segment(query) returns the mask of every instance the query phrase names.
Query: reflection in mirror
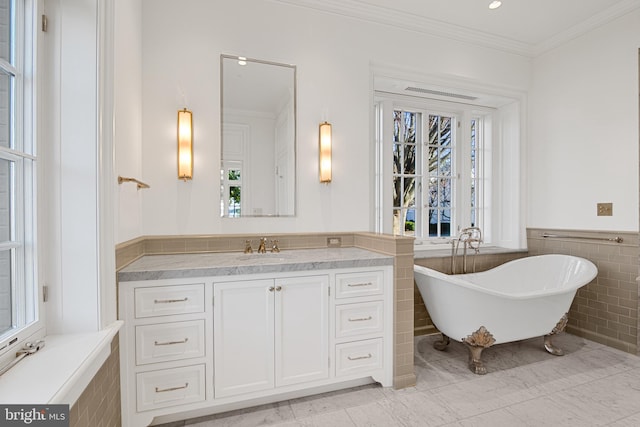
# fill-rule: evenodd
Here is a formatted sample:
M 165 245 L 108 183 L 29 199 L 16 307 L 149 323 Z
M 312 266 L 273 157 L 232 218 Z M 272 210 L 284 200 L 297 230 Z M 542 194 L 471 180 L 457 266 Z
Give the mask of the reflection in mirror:
M 222 131 L 221 154 L 221 217 L 269 216 L 295 216 L 295 180 L 296 90 L 295 86 L 296 66 L 221 54 L 221 127 Z

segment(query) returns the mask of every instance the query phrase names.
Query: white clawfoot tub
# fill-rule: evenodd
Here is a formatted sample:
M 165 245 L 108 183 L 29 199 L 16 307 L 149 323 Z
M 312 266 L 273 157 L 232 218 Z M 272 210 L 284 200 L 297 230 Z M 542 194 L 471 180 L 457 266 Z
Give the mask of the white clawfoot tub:
M 422 266 L 414 265 L 414 278 L 434 324 L 443 335 L 443 340 L 435 347 L 443 351 L 450 338 L 465 343 L 469 349 L 469 367 L 474 373 L 483 374 L 487 371 L 481 360 L 481 350 L 495 344 L 510 342 L 545 335 L 545 347 L 551 354 L 562 355 L 562 351 L 551 344 L 551 336 L 563 330 L 566 325 L 568 311 L 578 288 L 591 282 L 597 276 L 597 268 L 592 262 L 580 257 L 553 254 L 529 257 L 514 260 L 484 272 L 458 275 L 447 275 Z

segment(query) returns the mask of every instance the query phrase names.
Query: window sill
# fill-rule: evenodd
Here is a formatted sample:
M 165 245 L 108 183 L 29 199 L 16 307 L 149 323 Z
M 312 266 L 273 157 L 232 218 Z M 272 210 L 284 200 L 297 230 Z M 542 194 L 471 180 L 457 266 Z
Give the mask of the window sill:
M 439 258 L 451 256 L 451 244 L 428 244 L 414 246 L 414 259 L 431 258 Z M 524 253 L 528 252 L 528 249 L 520 249 L 506 248 L 494 246 L 481 246 L 478 255 L 488 255 L 510 253 Z M 462 255 L 462 249 L 461 246 L 458 250 L 458 255 Z M 467 254 L 473 256 L 474 252 L 471 251 Z
M 49 335 L 45 337 L 45 347 L 33 355 L 26 357 L 0 378 L 0 401 L 4 404 L 68 404 L 72 406 L 106 360 L 111 352 L 111 342 L 122 326 L 123 321 L 116 321 L 102 330 L 91 333 L 56 335 Z

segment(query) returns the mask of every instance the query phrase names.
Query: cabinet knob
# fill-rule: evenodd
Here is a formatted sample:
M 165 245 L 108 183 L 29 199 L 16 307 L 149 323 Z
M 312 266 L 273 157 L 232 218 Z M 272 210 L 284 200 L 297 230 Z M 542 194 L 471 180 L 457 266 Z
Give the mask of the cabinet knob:
M 272 286 L 271 286 L 267 289 L 271 292 L 272 292 L 276 289 Z
M 276 286 L 275 289 L 277 291 L 281 291 L 282 289 L 282 287 L 280 286 Z

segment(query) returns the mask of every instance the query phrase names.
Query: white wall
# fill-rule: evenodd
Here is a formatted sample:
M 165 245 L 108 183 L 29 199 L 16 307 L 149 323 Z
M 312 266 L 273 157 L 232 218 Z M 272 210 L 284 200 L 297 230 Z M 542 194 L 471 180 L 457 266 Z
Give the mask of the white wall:
M 114 44 L 115 48 L 114 69 L 114 92 L 115 115 L 114 121 L 115 147 L 115 164 L 116 176 L 133 177 L 145 182 L 145 178 L 142 174 L 141 152 L 142 148 L 142 95 L 141 91 L 142 63 L 141 53 L 142 45 L 142 32 L 141 28 L 142 12 L 141 0 L 115 0 L 115 19 Z M 138 190 L 134 182 L 117 186 L 117 213 L 116 241 L 120 242 L 141 236 L 141 214 L 143 190 Z
M 535 59 L 533 63 L 533 84 L 530 94 L 530 129 L 528 159 L 529 198 L 528 203 L 528 227 L 633 231 L 638 230 L 638 78 L 638 50 L 640 46 L 640 10 L 631 13 Z M 597 202 L 613 202 L 613 217 L 596 217 Z
M 373 229 L 373 162 L 371 64 L 396 67 L 417 74 L 452 77 L 465 81 L 526 91 L 530 83 L 530 60 L 524 57 L 338 16 L 262 0 L 230 1 L 186 0 L 142 0 L 142 175 L 152 187 L 142 195 L 141 235 L 195 234 L 199 233 L 351 231 Z M 297 216 L 293 218 L 253 218 L 225 220 L 219 218 L 219 164 L 220 158 L 219 55 L 225 53 L 294 64 L 298 67 L 297 144 Z M 193 182 L 178 181 L 176 171 L 176 111 L 186 106 L 193 111 L 195 164 Z M 325 119 L 333 124 L 333 182 L 327 186 L 318 182 L 317 162 L 318 124 Z M 120 232 L 119 241 L 128 233 Z M 427 54 L 436 51 L 437 56 Z

